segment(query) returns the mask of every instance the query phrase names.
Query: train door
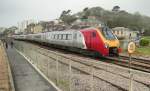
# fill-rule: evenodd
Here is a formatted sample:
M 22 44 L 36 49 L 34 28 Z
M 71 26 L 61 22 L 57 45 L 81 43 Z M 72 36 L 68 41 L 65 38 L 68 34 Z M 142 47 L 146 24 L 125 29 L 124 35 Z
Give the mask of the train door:
M 89 34 L 91 34 L 91 48 L 94 49 L 98 46 L 97 44 L 96 37 L 96 33 L 97 32 L 93 31 Z
M 76 47 L 78 46 L 77 39 L 77 32 L 75 32 L 77 31 L 73 32 L 73 46 Z
M 91 32 L 87 32 L 86 35 L 85 39 L 86 37 L 85 41 L 86 39 L 86 42 L 87 48 L 91 49 Z

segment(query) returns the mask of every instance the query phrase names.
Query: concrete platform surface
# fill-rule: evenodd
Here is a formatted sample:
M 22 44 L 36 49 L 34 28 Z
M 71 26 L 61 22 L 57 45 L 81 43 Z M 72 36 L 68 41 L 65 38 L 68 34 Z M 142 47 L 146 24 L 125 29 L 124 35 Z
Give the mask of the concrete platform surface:
M 49 84 L 34 68 L 30 65 L 24 57 L 19 54 L 16 50 L 12 48 L 8 48 L 7 51 L 8 56 L 10 63 L 11 68 L 13 73 L 14 81 L 14 83 L 16 91 L 56 91 L 56 89 Z
M 2 43 L 0 40 L 0 91 L 11 91 L 9 76 L 9 71 L 8 67 L 9 65 L 7 61 L 4 48 Z

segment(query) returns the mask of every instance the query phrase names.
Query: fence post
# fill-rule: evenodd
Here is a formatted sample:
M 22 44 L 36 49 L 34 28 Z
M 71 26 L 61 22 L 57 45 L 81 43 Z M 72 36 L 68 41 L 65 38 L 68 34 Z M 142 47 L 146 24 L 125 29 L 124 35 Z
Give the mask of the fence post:
M 69 62 L 69 91 L 71 91 L 72 81 L 72 68 L 71 59 Z
M 130 76 L 129 81 L 130 79 L 129 87 L 129 91 L 133 91 L 133 74 L 131 72 L 132 68 L 131 70 L 131 54 L 129 54 L 129 74 Z
M 40 69 L 39 64 L 39 59 L 37 59 L 37 54 L 36 56 L 37 64 L 37 68 Z
M 91 66 L 91 91 L 94 91 L 93 86 L 93 81 L 94 80 L 93 73 L 94 75 L 93 63 Z
M 49 77 L 49 60 L 47 60 L 47 77 Z
M 149 84 L 149 91 L 150 91 L 150 84 Z M 150 83 L 150 82 L 149 82 Z
M 58 56 L 56 56 L 56 81 L 57 87 L 59 84 L 59 79 L 58 66 Z

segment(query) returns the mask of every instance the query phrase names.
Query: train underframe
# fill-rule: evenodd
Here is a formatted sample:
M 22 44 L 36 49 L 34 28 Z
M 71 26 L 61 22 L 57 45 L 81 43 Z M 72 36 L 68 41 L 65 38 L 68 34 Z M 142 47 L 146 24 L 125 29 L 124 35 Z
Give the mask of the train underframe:
M 110 47 L 109 50 L 109 56 L 119 56 L 119 49 L 116 47 Z

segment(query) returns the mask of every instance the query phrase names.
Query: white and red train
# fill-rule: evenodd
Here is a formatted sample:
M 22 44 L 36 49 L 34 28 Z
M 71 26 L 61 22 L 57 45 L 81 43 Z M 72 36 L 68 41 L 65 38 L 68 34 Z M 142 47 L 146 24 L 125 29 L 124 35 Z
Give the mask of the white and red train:
M 113 54 L 118 55 L 121 50 L 119 47 L 120 46 L 119 41 L 116 36 L 112 33 L 111 29 L 105 26 L 106 27 L 90 28 L 78 30 L 54 31 L 43 33 L 32 34 L 20 35 L 13 35 L 13 38 L 17 39 L 26 40 L 41 42 L 46 43 L 53 45 L 57 45 L 57 46 L 69 49 L 74 49 L 78 51 L 82 50 L 86 51 L 85 50 L 92 53 L 95 53 L 95 55 L 108 56 Z

